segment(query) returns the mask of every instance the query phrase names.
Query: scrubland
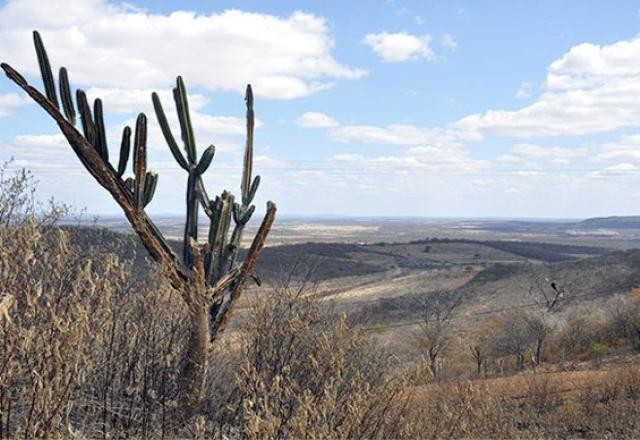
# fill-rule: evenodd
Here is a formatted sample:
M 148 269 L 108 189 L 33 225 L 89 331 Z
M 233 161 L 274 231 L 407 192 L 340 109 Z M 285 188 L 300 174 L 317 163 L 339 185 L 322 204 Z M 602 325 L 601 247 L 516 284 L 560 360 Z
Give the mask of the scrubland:
M 0 224 L 0 438 L 489 438 L 542 437 L 637 438 L 640 434 L 640 295 L 634 289 L 597 307 L 572 303 L 568 309 L 549 305 L 543 294 L 537 307 L 507 309 L 461 324 L 450 319 L 467 299 L 444 289 L 416 300 L 417 325 L 392 334 L 383 325 L 371 326 L 365 315 L 346 313 L 332 297 L 319 294 L 312 270 L 302 264 L 285 268 L 283 275 L 247 296 L 229 331 L 211 353 L 203 403 L 193 418 L 183 419 L 176 398 L 187 341 L 187 309 L 161 274 L 141 269 L 144 255 L 133 255 L 128 239 L 110 241 L 107 246 L 81 242 L 73 229 L 57 227 L 57 219 L 67 211 L 62 205 L 35 206 L 29 173 L 1 177 Z

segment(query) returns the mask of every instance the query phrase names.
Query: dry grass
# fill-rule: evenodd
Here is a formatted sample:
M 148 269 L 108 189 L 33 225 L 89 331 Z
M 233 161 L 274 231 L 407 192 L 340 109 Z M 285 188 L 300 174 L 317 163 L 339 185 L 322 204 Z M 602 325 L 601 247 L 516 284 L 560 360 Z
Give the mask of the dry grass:
M 463 369 L 476 374 L 466 339 L 461 336 L 448 362 L 456 361 L 442 383 L 409 387 L 429 380 L 423 363 L 392 355 L 377 344 L 371 334 L 355 327 L 326 300 L 318 301 L 311 285 L 285 282 L 251 297 L 241 320 L 212 355 L 204 404 L 194 419 L 182 420 L 175 400 L 184 365 L 180 362 L 187 343 L 186 311 L 176 293 L 160 276 L 136 274 L 132 264 L 104 250 L 73 244 L 67 232 L 52 226 L 63 209 L 55 208 L 40 216 L 28 197 L 1 196 L 0 206 L 0 279 L 0 438 L 514 438 L 528 437 L 543 438 L 636 438 L 640 436 L 640 369 L 636 361 L 589 370 L 589 361 L 578 364 L 584 371 L 546 372 L 544 364 L 534 373 L 469 381 L 461 380 Z M 634 308 L 624 308 L 611 322 L 599 321 L 589 332 L 589 341 L 629 344 L 637 322 Z M 0 186 L 5 191 L 28 191 L 28 177 L 7 183 L 0 174 Z M 550 346 L 559 347 L 567 341 L 575 345 L 576 326 L 569 337 L 559 336 Z M 7 200 L 17 201 L 8 217 Z M 584 356 L 582 348 L 570 356 Z

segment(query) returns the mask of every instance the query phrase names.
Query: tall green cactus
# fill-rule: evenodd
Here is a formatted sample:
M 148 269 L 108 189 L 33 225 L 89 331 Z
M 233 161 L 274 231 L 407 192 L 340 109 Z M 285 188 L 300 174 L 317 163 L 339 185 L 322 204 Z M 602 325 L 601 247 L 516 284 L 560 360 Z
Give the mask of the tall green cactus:
M 147 119 L 144 113 L 138 114 L 131 144 L 132 128 L 124 126 L 116 168 L 110 164 L 102 101 L 98 98 L 90 105 L 84 91 L 76 90 L 76 105 L 82 132 L 75 129 L 76 113 L 67 70 L 63 66 L 59 71 L 58 85 L 62 112 L 49 59 L 40 35 L 35 30 L 33 36 L 36 53 L 45 90 L 44 94 L 29 84 L 23 76 L 6 63 L 0 64 L 7 76 L 22 89 L 53 118 L 85 168 L 115 199 L 152 257 L 159 263 L 173 287 L 179 290 L 189 312 L 190 332 L 183 357 L 184 373 L 179 388 L 182 414 L 189 417 L 199 404 L 203 388 L 210 345 L 224 329 L 247 280 L 254 276 L 255 267 L 275 217 L 276 205 L 268 201 L 267 212 L 241 265 L 236 264 L 244 229 L 256 209 L 252 203 L 260 182 L 259 175 L 252 180 L 254 123 L 252 86 L 246 86 L 247 136 L 242 177 L 240 203 L 235 202 L 234 196 L 225 190 L 212 201 L 207 195 L 202 177 L 211 165 L 215 152 L 213 144 L 206 148 L 198 160 L 186 89 L 182 78 L 178 75 L 173 94 L 181 131 L 184 155 L 176 142 L 157 94 L 152 93 L 152 101 L 161 130 L 172 154 L 179 166 L 187 171 L 186 214 L 182 258 L 178 258 L 145 211 L 145 207 L 153 200 L 158 180 L 158 174 L 147 169 Z M 208 243 L 201 245 L 197 241 L 199 204 L 209 219 Z M 132 177 L 124 177 L 132 151 Z M 232 219 L 234 223 L 233 231 L 229 233 Z
M 205 278 L 208 285 L 214 285 L 234 268 L 244 229 L 256 208 L 252 203 L 259 185 L 260 177 L 256 176 L 252 181 L 254 123 L 253 96 L 251 86 L 247 86 L 245 98 L 247 109 L 247 134 L 241 185 L 241 203 L 235 202 L 233 195 L 226 191 L 212 201 L 205 190 L 202 177 L 212 162 L 216 148 L 211 144 L 197 161 L 197 150 L 189 110 L 188 97 L 182 77 L 178 76 L 173 94 L 180 127 L 185 157 L 179 147 L 169 124 L 160 99 L 157 93 L 151 94 L 157 119 L 166 142 L 178 165 L 188 173 L 187 188 L 187 216 L 184 233 L 183 246 L 183 261 L 188 266 L 192 266 L 193 260 L 189 239 L 197 240 L 198 208 L 199 203 L 209 219 L 208 247 L 205 257 Z M 229 238 L 231 218 L 234 222 L 233 232 Z

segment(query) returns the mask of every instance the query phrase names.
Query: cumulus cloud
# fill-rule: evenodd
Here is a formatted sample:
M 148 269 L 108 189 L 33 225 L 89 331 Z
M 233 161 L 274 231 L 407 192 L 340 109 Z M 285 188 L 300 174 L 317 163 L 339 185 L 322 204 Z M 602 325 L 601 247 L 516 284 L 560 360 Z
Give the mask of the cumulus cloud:
M 204 14 L 178 10 L 169 14 L 151 13 L 122 4 L 114 4 L 101 0 L 11 0 L 0 9 L 0 50 L 5 60 L 33 74 L 37 72 L 30 31 L 37 28 L 41 31 L 54 65 L 65 64 L 69 69 L 72 82 L 83 85 L 89 84 L 105 88 L 145 89 L 165 86 L 172 83 L 176 74 L 182 74 L 189 84 L 209 89 L 242 92 L 246 84 L 252 82 L 257 95 L 270 98 L 287 99 L 306 96 L 329 87 L 338 79 L 355 79 L 365 75 L 366 71 L 341 64 L 332 55 L 334 42 L 325 19 L 312 14 L 296 12 L 287 17 L 233 10 Z
M 600 174 L 610 174 L 614 175 L 619 174 L 626 174 L 635 172 L 638 168 L 634 165 L 630 163 L 618 163 L 620 164 L 613 165 L 606 168 Z
M 515 111 L 493 110 L 470 115 L 458 121 L 455 126 L 460 129 L 515 137 L 582 135 L 610 131 L 623 127 L 638 125 L 640 115 L 640 37 L 608 45 L 582 44 L 572 48 L 549 66 L 543 92 L 533 104 Z
M 622 135 L 618 140 L 604 143 L 599 146 L 597 154 L 592 159 L 593 162 L 614 162 L 618 161 L 633 162 L 640 164 L 640 134 Z
M 335 127 L 339 124 L 335 119 L 322 112 L 304 112 L 296 121 L 297 127 L 308 128 L 324 128 Z
M 338 126 L 329 130 L 330 137 L 334 140 L 347 143 L 350 142 L 357 142 L 375 144 L 398 145 L 415 145 L 428 143 L 447 144 L 456 143 L 459 139 L 456 133 L 444 129 L 438 128 L 419 127 L 411 124 L 392 124 L 384 127 L 368 125 L 346 125 Z
M 539 162 L 548 162 L 555 165 L 565 165 L 569 163 L 571 159 L 579 158 L 585 156 L 587 151 L 583 148 L 545 147 L 533 144 L 522 143 L 514 145 L 508 154 L 500 155 L 495 160 L 500 163 L 533 165 Z
M 0 117 L 5 117 L 9 115 L 17 108 L 26 105 L 29 101 L 27 99 L 14 93 L 10 93 L 6 94 L 0 95 Z
M 382 32 L 380 33 L 370 33 L 365 36 L 362 42 L 371 48 L 383 61 L 393 63 L 401 62 L 423 58 L 432 61 L 435 57 L 430 45 L 432 39 L 430 35 L 425 35 L 417 36 L 402 32 L 394 33 Z
M 532 84 L 529 82 L 522 82 L 515 95 L 515 98 L 520 99 L 524 99 L 529 98 L 531 97 L 532 89 Z

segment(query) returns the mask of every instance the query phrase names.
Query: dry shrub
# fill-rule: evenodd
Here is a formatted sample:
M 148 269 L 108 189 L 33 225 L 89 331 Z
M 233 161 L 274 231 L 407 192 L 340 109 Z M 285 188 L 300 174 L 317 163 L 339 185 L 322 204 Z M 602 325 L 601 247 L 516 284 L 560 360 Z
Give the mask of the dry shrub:
M 69 435 L 78 430 L 92 437 L 114 432 L 146 435 L 149 429 L 160 431 L 169 423 L 167 410 L 171 409 L 174 385 L 180 371 L 177 362 L 183 343 L 180 328 L 183 316 L 171 290 L 159 283 L 148 282 L 145 287 L 129 283 L 131 267 L 110 254 L 92 255 L 92 250 L 83 250 L 69 243 L 68 233 L 55 228 L 41 229 L 33 218 L 16 227 L 0 227 L 0 283 L 2 287 L 0 329 L 0 419 L 5 436 L 36 436 Z
M 627 367 L 606 372 L 604 379 L 599 383 L 586 383 L 581 391 L 571 412 L 566 415 L 566 425 L 570 427 L 570 431 L 586 436 L 596 438 L 602 437 L 619 438 L 639 438 L 640 432 L 640 366 Z
M 499 396 L 494 394 L 485 386 L 468 381 L 456 383 L 434 385 L 423 401 L 415 404 L 412 412 L 407 418 L 403 432 L 403 437 L 410 438 L 505 438 L 516 437 L 517 429 L 511 408 L 505 405 L 505 400 Z
M 525 381 L 524 397 L 522 407 L 525 412 L 540 416 L 552 413 L 562 406 L 563 402 L 563 397 L 558 385 L 549 378 L 549 375 L 543 374 L 531 374 Z
M 83 259 L 70 248 L 66 234 L 58 230 L 44 231 L 37 227 L 33 218 L 14 228 L 0 227 L 0 283 L 3 287 L 2 304 L 8 304 L 0 330 L 2 345 L 2 369 L 0 373 L 0 388 L 2 392 L 2 407 L 7 409 L 4 424 L 8 433 L 12 435 L 11 426 L 16 426 L 15 434 L 41 436 L 70 426 L 72 404 L 80 387 L 85 383 L 89 363 L 92 361 L 91 342 L 96 336 L 92 330 L 93 312 L 101 309 L 111 293 L 110 282 L 104 283 L 105 279 L 116 278 L 120 269 L 115 259 L 106 258 L 98 265 Z M 7 413 L 10 405 L 13 414 Z
M 255 301 L 242 329 L 241 345 L 242 359 L 237 381 L 241 398 L 237 416 L 238 432 L 245 438 L 361 438 L 388 437 L 397 434 L 403 410 L 402 384 L 389 375 L 389 359 L 360 332 L 349 327 L 345 316 L 333 313 L 329 304 L 316 300 L 303 289 L 285 285 Z
M 64 209 L 57 207 L 40 213 L 32 201 L 33 183 L 28 174 L 19 171 L 13 178 L 0 173 L 0 212 L 3 220 L 0 226 L 0 391 L 0 438 L 77 436 L 100 437 L 129 435 L 147 437 L 175 429 L 172 406 L 176 382 L 180 372 L 178 360 L 184 347 L 182 325 L 184 313 L 176 296 L 159 277 L 141 280 L 132 276 L 133 266 L 101 248 L 80 247 L 72 243 L 69 232 L 55 227 L 55 223 Z

